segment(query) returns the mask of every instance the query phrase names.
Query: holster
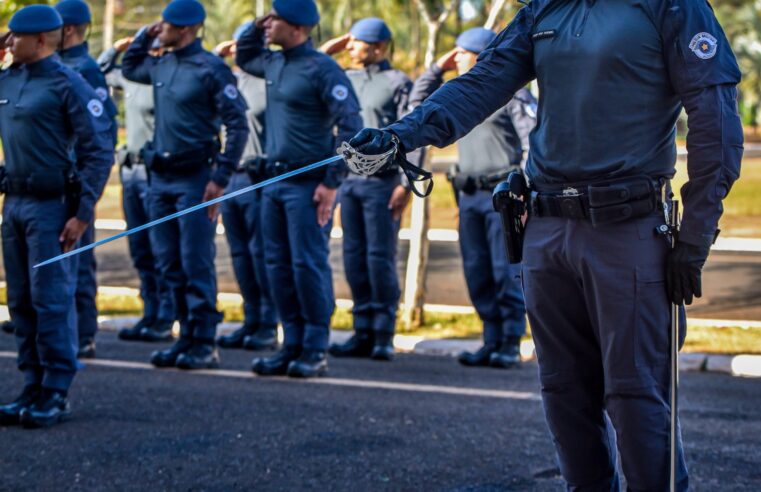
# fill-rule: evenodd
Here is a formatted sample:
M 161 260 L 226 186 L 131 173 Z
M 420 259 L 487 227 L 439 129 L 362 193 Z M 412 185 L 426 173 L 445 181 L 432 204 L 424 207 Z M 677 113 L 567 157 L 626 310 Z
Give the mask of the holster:
M 523 218 L 527 210 L 527 203 L 530 191 L 523 175 L 517 171 L 513 171 L 507 176 L 507 180 L 500 183 L 495 188 L 492 196 L 494 208 L 500 215 L 505 235 L 505 242 L 508 259 L 511 264 L 521 263 L 524 235 L 524 230 Z
M 201 148 L 191 149 L 172 154 L 168 152 L 160 153 L 154 149 L 152 142 L 147 142 L 141 151 L 141 156 L 147 167 L 150 172 L 154 173 L 190 174 L 195 172 L 206 166 L 212 167 L 219 151 L 219 142 L 214 142 Z
M 256 156 L 245 160 L 241 166 L 242 169 L 247 173 L 250 178 L 252 183 L 258 183 L 266 178 L 266 159 L 260 156 Z

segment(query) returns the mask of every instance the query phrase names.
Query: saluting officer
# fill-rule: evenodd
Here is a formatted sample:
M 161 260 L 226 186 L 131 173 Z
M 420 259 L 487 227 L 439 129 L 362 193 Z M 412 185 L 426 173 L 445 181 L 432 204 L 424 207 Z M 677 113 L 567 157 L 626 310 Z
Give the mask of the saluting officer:
M 261 190 L 256 190 L 222 203 L 221 211 L 235 274 L 243 299 L 244 321 L 242 326 L 229 334 L 218 338 L 217 343 L 222 347 L 258 350 L 273 348 L 277 345 L 277 312 L 267 279 L 264 258 L 264 241 L 261 224 Z M 266 98 L 266 86 L 263 78 L 253 76 L 235 67 L 234 74 L 238 80 L 238 87 L 248 106 L 247 117 L 249 128 L 249 137 L 241 160 L 227 188 L 228 193 L 251 185 L 256 180 L 261 180 L 259 165 L 263 158 Z M 214 51 L 223 57 L 234 55 L 236 42 L 252 23 L 246 22 L 237 28 L 231 41 L 221 43 Z
M 520 168 L 524 153 L 528 152 L 528 136 L 536 121 L 535 100 L 529 91 L 523 87 L 504 107 L 499 109 L 457 142 L 460 162 L 449 176 L 455 189 L 459 211 L 459 235 L 465 277 L 470 297 L 483 324 L 483 346 L 475 352 L 463 352 L 457 359 L 466 366 L 513 367 L 520 363 L 520 339 L 526 331 L 526 311 L 519 278 L 521 266 L 508 264 L 500 216 L 494 209 L 492 203 L 492 191 L 499 182 L 504 180 L 509 172 Z M 483 28 L 472 28 L 460 34 L 456 40 L 456 48 L 445 55 L 416 80 L 410 99 L 412 105 L 417 106 L 442 85 L 444 72 L 456 69 L 460 75 L 468 72 L 475 64 L 477 56 L 497 37 L 493 31 Z
M 9 45 L 14 57 L 13 67 L 0 73 L 0 132 L 5 160 L 0 187 L 5 194 L 2 227 L 3 253 L 8 284 L 8 304 L 18 344 L 18 366 L 24 375 L 25 387 L 18 399 L 0 408 L 0 423 L 37 427 L 55 424 L 70 414 L 67 393 L 79 366 L 76 358 L 78 345 L 75 304 L 77 260 L 73 257 L 41 268 L 32 268 L 39 262 L 73 249 L 92 220 L 94 206 L 105 185 L 113 158 L 111 122 L 99 97 L 80 76 L 62 64 L 56 52 L 61 40 L 62 18 L 51 6 L 33 5 L 21 9 L 11 18 Z
M 366 178 L 351 172 L 341 187 L 339 197 L 343 235 L 343 257 L 345 274 L 351 290 L 354 304 L 352 309 L 354 334 L 347 342 L 330 346 L 330 353 L 335 356 L 371 357 L 377 360 L 390 360 L 394 354 L 393 342 L 400 291 L 396 265 L 396 255 L 399 225 L 402 213 L 409 200 L 409 190 L 403 185 L 398 168 L 392 167 L 380 174 Z M 356 69 L 346 71 L 358 98 L 364 127 L 381 128 L 405 115 L 412 82 L 404 73 L 391 67 L 388 57 L 392 36 L 391 31 L 383 20 L 378 18 L 366 18 L 355 23 L 348 34 L 326 43 L 322 49 L 331 56 L 347 49 Z
M 670 301 L 678 305 L 702 294 L 700 272 L 715 238 L 723 201 L 739 174 L 743 136 L 736 100 L 740 72 L 729 44 L 709 4 L 703 0 L 639 0 L 632 2 L 559 2 L 535 0 L 520 10 L 513 21 L 480 56 L 475 68 L 445 85 L 408 116 L 384 130 L 365 130 L 351 143 L 368 155 L 391 149 L 395 137 L 406 151 L 428 144 L 446 145 L 463 136 L 508 102 L 514 93 L 536 77 L 540 91 L 537 126 L 532 133 L 526 172 L 533 188 L 525 237 L 522 273 L 528 313 L 538 354 L 544 409 L 568 490 L 618 490 L 616 440 L 627 485 L 632 490 L 667 490 L 669 481 L 670 387 L 669 355 Z M 676 161 L 675 124 L 683 106 L 688 113 L 688 183 L 682 189 L 684 217 L 675 249 L 654 231 L 664 225 L 663 202 Z M 678 434 L 678 490 L 688 490 L 688 478 Z M 609 433 L 608 416 L 616 434 Z M 599 111 L 612 105 L 616 111 Z
M 162 20 L 139 33 L 123 57 L 122 71 L 126 78 L 138 83 L 153 84 L 155 106 L 156 126 L 153 140 L 142 149 L 143 157 L 152 176 L 148 199 L 151 219 L 156 219 L 222 195 L 241 156 L 248 133 L 245 115 L 246 106 L 236 87 L 236 81 L 229 67 L 218 57 L 203 49 L 198 33 L 205 19 L 205 10 L 197 0 L 173 0 L 163 11 Z M 151 363 L 158 367 L 174 366 L 185 369 L 211 368 L 219 366 L 215 342 L 216 326 L 223 316 L 216 310 L 217 283 L 214 265 L 215 247 L 214 243 L 218 206 L 211 206 L 208 210 L 186 215 L 178 220 L 164 223 L 151 229 L 151 243 L 162 274 L 172 290 L 176 313 L 181 325 L 180 339 L 169 349 L 152 353 Z M 168 52 L 159 58 L 151 57 L 149 52 L 156 37 Z M 223 123 L 226 129 L 224 152 L 220 152 L 219 132 Z
M 91 12 L 88 4 L 81 0 L 62 0 L 54 6 L 64 21 L 62 47 L 59 54 L 64 63 L 85 78 L 103 103 L 107 116 L 112 120 L 112 133 L 115 147 L 117 127 L 116 119 L 117 109 L 110 97 L 105 79 L 94 59 L 89 55 L 86 35 L 91 23 Z M 82 253 L 79 262 L 78 280 L 76 297 L 79 339 L 78 358 L 91 358 L 95 356 L 95 336 L 98 328 L 96 298 L 97 294 L 96 261 L 93 249 Z M 94 222 L 86 230 L 79 246 L 84 246 L 93 242 L 95 235 Z
M 147 170 L 140 151 L 145 144 L 153 139 L 155 124 L 153 89 L 151 85 L 137 83 L 127 80 L 121 72 L 120 58 L 132 42 L 132 37 L 119 40 L 99 57 L 98 62 L 109 86 L 124 93 L 124 121 L 126 132 L 127 144 L 116 153 L 122 187 L 122 204 L 128 230 L 149 222 Z M 171 338 L 171 330 L 175 317 L 171 292 L 166 281 L 159 271 L 151 246 L 150 235 L 147 230 L 128 236 L 128 243 L 133 265 L 137 271 L 140 281 L 140 295 L 143 301 L 143 316 L 134 326 L 119 330 L 118 337 L 123 340 L 163 341 Z M 158 50 L 151 55 L 159 56 Z
M 344 72 L 331 58 L 311 47 L 310 32 L 319 21 L 319 11 L 313 0 L 275 0 L 270 14 L 256 20 L 255 25 L 243 34 L 237 44 L 236 62 L 244 71 L 267 80 L 266 139 L 267 162 L 264 175 L 271 177 L 335 155 L 336 143 L 349 137 L 361 124 L 357 99 Z M 315 376 L 325 372 L 330 320 L 335 307 L 330 266 L 328 262 L 329 247 L 328 243 L 336 192 L 345 175 L 345 163 L 341 162 L 265 187 L 262 196 L 262 224 L 265 241 L 265 258 L 268 277 L 285 333 L 284 347 L 274 357 L 254 359 L 252 370 L 261 375 L 286 374 L 299 377 Z M 271 51 L 266 48 L 267 43 L 283 46 L 283 51 Z M 333 132 L 337 126 L 337 139 Z

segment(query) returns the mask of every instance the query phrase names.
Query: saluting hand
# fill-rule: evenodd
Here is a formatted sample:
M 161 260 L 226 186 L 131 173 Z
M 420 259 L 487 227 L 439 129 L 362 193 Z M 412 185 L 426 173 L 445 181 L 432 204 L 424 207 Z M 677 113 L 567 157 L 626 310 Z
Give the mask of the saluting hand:
M 79 219 L 76 217 L 71 217 L 66 223 L 63 230 L 59 236 L 59 240 L 62 244 L 62 248 L 64 253 L 68 252 L 72 250 L 88 227 L 88 223 Z
M 256 28 L 259 29 L 263 29 L 266 21 L 273 17 L 273 15 L 272 14 L 268 14 L 261 17 L 257 18 L 254 22 Z
M 399 184 L 393 191 L 388 204 L 388 209 L 391 210 L 393 220 L 397 221 L 400 220 L 403 213 L 410 199 L 410 191 Z
M 320 46 L 319 50 L 323 52 L 328 55 L 333 55 L 341 52 L 347 49 L 348 44 L 351 38 L 351 34 L 345 34 L 345 35 L 331 39 L 326 42 Z
M 436 65 L 444 72 L 458 69 L 457 68 L 456 57 L 458 53 L 458 47 L 445 54 L 436 61 Z
M 219 43 L 214 49 L 214 52 L 220 57 L 225 58 L 234 55 L 236 50 L 237 45 L 237 41 L 233 40 L 230 40 Z
M 125 37 L 127 38 L 123 38 L 116 41 L 113 46 L 116 51 L 122 53 L 126 51 L 129 47 L 133 41 L 133 37 Z
M 158 21 L 148 26 L 150 27 L 147 28 L 147 33 L 146 33 L 149 37 L 154 38 L 158 36 L 161 32 L 162 28 L 162 21 Z
M 224 193 L 225 188 L 221 187 L 213 181 L 209 181 L 205 189 L 202 201 L 204 202 L 221 197 Z M 218 203 L 207 207 L 207 211 L 208 217 L 212 222 L 216 222 L 219 214 L 220 204 Z
M 323 227 L 328 223 L 332 215 L 337 192 L 337 190 L 329 188 L 323 184 L 319 184 L 316 189 L 313 196 L 313 201 L 316 205 L 317 219 L 319 225 Z

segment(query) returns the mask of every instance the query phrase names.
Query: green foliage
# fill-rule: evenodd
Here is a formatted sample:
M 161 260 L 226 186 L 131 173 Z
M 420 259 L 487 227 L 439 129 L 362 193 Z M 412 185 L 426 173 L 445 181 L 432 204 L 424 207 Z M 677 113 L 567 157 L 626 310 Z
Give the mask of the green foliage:
M 4 30 L 8 22 L 14 13 L 21 8 L 28 5 L 34 4 L 47 3 L 45 0 L 0 0 L 0 25 Z

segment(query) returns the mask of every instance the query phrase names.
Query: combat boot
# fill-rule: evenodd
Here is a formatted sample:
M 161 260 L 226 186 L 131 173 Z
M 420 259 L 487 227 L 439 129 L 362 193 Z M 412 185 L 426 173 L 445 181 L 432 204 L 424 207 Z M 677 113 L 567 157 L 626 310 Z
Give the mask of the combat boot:
M 141 333 L 143 329 L 151 326 L 156 322 L 155 318 L 149 318 L 143 317 L 133 326 L 129 328 L 124 328 L 118 331 L 118 338 L 125 341 L 137 341 L 141 340 Z
M 327 371 L 327 353 L 323 350 L 305 350 L 298 359 L 292 361 L 288 366 L 287 371 L 287 375 L 291 377 L 304 378 L 309 378 L 324 375 Z
M 40 386 L 36 385 L 26 385 L 17 399 L 10 403 L 2 406 L 0 406 L 0 425 L 15 425 L 20 423 L 19 420 L 21 412 L 26 408 L 33 404 L 35 400 L 39 397 L 41 390 Z
M 219 367 L 219 356 L 216 347 L 211 343 L 204 343 L 194 342 L 192 347 L 188 351 L 183 353 L 178 356 L 175 364 L 177 368 L 186 370 L 209 369 L 214 369 Z
M 89 338 L 81 341 L 80 340 L 77 356 L 78 359 L 90 359 L 95 358 L 96 354 L 96 347 L 95 343 L 94 338 Z
M 356 331 L 344 344 L 332 344 L 329 348 L 329 353 L 336 357 L 370 357 L 373 351 L 374 343 L 374 337 L 372 331 Z
M 493 353 L 497 351 L 497 346 L 492 344 L 486 344 L 474 352 L 463 352 L 458 355 L 457 359 L 462 365 L 469 366 L 488 366 L 490 362 L 490 358 Z
M 66 420 L 71 414 L 70 406 L 64 393 L 59 391 L 43 388 L 37 400 L 29 406 L 22 410 L 19 419 L 21 424 L 27 428 L 45 428 Z
M 394 335 L 393 332 L 376 332 L 374 339 L 374 346 L 372 350 L 371 357 L 373 360 L 390 361 L 393 359 L 394 353 L 393 339 Z
M 260 326 L 258 330 L 244 338 L 243 343 L 243 348 L 247 350 L 258 351 L 275 349 L 277 346 L 277 326 Z
M 511 337 L 503 342 L 499 350 L 491 354 L 489 363 L 493 367 L 506 369 L 516 367 L 521 363 L 520 344 L 520 337 Z
M 301 348 L 285 346 L 271 357 L 265 358 L 255 358 L 252 362 L 252 371 L 257 374 L 262 376 L 283 375 L 287 373 L 290 363 L 298 358 L 301 353 Z
M 248 336 L 253 334 L 257 330 L 257 326 L 244 323 L 239 328 L 228 334 L 218 337 L 216 341 L 220 348 L 244 348 L 244 339 Z
M 165 320 L 159 319 L 151 327 L 145 327 L 141 330 L 140 337 L 143 341 L 156 342 L 168 341 L 172 340 L 172 329 L 174 322 L 173 320 Z
M 157 367 L 174 367 L 180 355 L 190 350 L 193 344 L 191 340 L 186 338 L 180 338 L 169 348 L 164 350 L 158 350 L 153 352 L 150 359 L 151 364 Z

